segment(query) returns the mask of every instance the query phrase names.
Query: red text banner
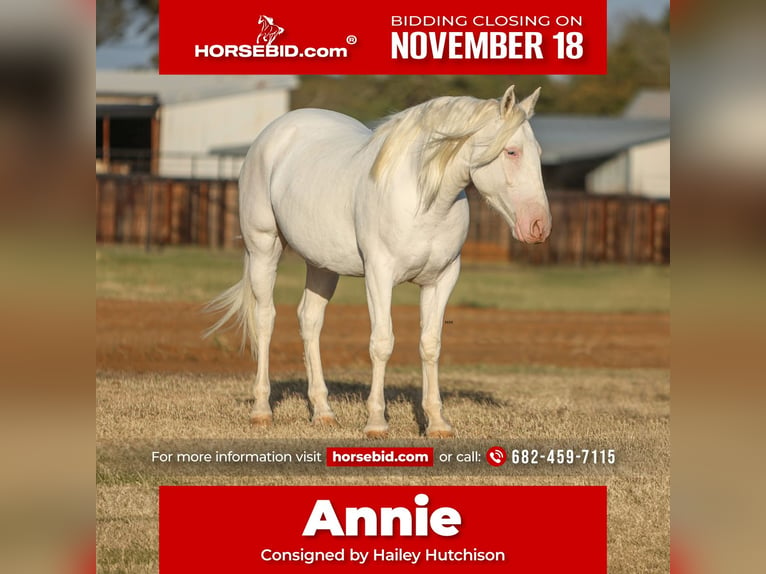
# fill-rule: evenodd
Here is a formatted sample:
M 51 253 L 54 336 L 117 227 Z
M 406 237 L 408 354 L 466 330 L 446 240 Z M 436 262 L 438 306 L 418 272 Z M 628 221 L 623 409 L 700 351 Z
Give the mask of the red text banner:
M 420 572 L 534 572 L 538 574 L 582 573 L 599 574 L 607 572 L 606 523 L 606 487 L 255 487 L 228 487 L 162 486 L 159 495 L 160 573 L 165 574 L 196 572 L 239 572 L 290 573 L 309 567 L 313 572 Z
M 325 3 L 293 3 L 268 0 L 222 0 L 213 3 L 196 0 L 164 0 L 160 3 L 159 68 L 162 74 L 560 74 L 606 74 L 606 0 L 573 3 L 562 0 L 539 0 L 530 3 L 506 4 L 481 0 L 469 3 L 450 0 L 418 2 L 399 0 L 367 4 L 357 10 L 330 7 Z

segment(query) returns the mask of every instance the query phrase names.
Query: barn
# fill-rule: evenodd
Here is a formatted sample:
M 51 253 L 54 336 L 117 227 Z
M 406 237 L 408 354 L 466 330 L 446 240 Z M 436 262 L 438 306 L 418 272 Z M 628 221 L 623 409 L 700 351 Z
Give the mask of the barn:
M 156 71 L 96 70 L 96 101 L 97 139 L 96 172 L 118 174 L 149 174 L 166 177 L 211 178 L 226 179 L 236 177 L 243 158 L 229 151 L 248 146 L 260 130 L 271 121 L 289 110 L 290 92 L 298 86 L 298 77 L 289 75 L 233 76 L 160 76 Z
M 542 159 L 544 180 L 548 189 L 584 191 L 602 195 L 629 195 L 668 200 L 670 193 L 670 96 L 667 90 L 643 90 L 637 94 L 621 116 L 609 117 L 565 115 L 542 115 L 532 119 L 532 124 L 543 151 Z

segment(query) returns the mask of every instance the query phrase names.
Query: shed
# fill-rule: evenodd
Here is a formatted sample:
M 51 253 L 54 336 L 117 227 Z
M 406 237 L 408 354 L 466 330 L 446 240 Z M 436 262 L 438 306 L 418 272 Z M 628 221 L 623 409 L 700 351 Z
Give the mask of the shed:
M 242 154 L 221 154 L 222 149 L 246 149 L 261 130 L 271 121 L 289 110 L 290 91 L 298 86 L 298 77 L 287 75 L 233 76 L 161 76 L 155 71 L 119 71 L 97 70 L 96 81 L 97 153 L 95 171 L 117 173 L 149 173 L 171 177 L 237 177 L 243 159 Z
M 614 117 L 543 115 L 533 117 L 531 123 L 543 151 L 542 159 L 544 180 L 548 189 L 571 190 L 583 190 L 599 194 L 628 194 L 667 199 L 670 192 L 670 135 L 669 96 L 668 92 L 648 91 L 638 94 L 622 116 Z
M 656 140 L 633 144 L 587 174 L 586 179 L 586 190 L 591 193 L 637 195 L 660 199 L 670 198 L 670 137 L 661 137 Z

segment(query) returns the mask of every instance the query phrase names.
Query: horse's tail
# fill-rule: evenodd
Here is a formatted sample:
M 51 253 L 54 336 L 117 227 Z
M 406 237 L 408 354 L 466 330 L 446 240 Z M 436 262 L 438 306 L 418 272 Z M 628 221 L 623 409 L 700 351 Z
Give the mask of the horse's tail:
M 241 330 L 241 340 L 240 351 L 244 350 L 245 346 L 249 343 L 252 355 L 256 358 L 257 348 L 256 341 L 255 318 L 256 300 L 249 280 L 249 254 L 246 253 L 244 259 L 244 271 L 242 279 L 237 283 L 211 300 L 204 308 L 205 312 L 214 313 L 224 312 L 222 317 L 203 333 L 203 337 L 208 337 L 226 325 L 229 321 L 233 320 L 235 326 Z

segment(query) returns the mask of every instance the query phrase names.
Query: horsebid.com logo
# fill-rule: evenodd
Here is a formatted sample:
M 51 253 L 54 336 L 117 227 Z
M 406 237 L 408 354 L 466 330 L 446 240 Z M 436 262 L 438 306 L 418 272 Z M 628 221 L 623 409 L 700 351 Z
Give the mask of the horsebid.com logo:
M 262 14 L 259 18 L 258 23 L 261 24 L 261 31 L 257 38 L 257 42 L 265 41 L 269 47 L 275 39 L 284 32 L 285 29 L 275 24 L 273 18 Z
M 195 58 L 344 58 L 348 56 L 348 47 L 306 47 L 302 48 L 293 44 L 274 44 L 275 40 L 284 33 L 286 29 L 275 23 L 274 18 L 261 14 L 258 20 L 260 30 L 253 44 L 196 44 L 194 48 L 195 52 Z M 353 45 L 357 43 L 357 36 L 350 35 L 345 38 L 348 45 Z

